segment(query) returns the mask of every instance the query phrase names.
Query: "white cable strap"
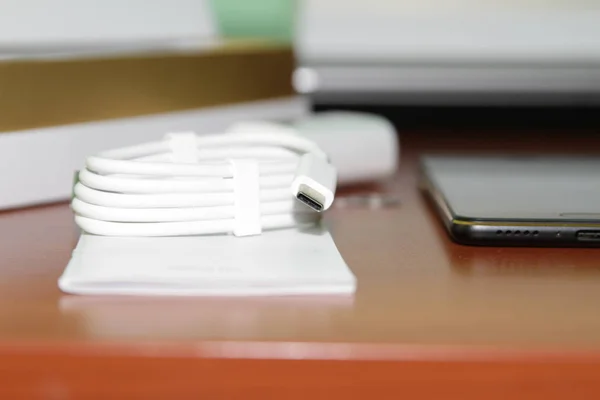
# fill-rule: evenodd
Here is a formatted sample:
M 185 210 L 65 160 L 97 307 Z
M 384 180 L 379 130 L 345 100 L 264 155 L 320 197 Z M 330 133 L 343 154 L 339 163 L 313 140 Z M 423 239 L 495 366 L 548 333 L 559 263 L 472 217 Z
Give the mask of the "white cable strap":
M 193 164 L 198 162 L 197 135 L 193 132 L 178 132 L 174 133 L 167 133 L 164 138 L 168 140 L 173 162 L 178 163 Z
M 260 206 L 259 173 L 259 167 L 258 162 L 254 159 L 230 159 L 233 171 L 233 178 L 235 218 L 233 233 L 236 236 L 243 236 L 258 235 L 262 233 Z

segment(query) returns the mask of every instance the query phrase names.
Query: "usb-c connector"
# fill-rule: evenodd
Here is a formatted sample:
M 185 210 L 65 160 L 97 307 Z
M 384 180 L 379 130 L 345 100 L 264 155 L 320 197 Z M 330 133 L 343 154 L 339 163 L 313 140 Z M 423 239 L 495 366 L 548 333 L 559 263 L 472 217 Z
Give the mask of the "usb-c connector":
M 335 194 L 337 176 L 335 168 L 324 159 L 311 153 L 307 153 L 302 156 L 292 184 L 292 194 L 300 201 L 319 213 L 329 208 L 333 202 Z

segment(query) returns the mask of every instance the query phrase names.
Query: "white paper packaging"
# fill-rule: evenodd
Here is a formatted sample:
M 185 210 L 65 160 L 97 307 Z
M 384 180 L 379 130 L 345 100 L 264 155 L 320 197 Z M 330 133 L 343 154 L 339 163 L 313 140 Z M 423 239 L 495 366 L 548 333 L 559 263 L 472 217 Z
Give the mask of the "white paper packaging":
M 59 287 L 65 292 L 73 294 L 160 295 L 249 296 L 278 295 L 351 294 L 355 291 L 356 280 L 339 253 L 329 232 L 322 225 L 305 230 L 291 229 L 265 232 L 261 235 L 241 238 L 229 235 L 145 238 L 123 237 L 107 237 L 82 234 L 67 267 L 59 280 Z

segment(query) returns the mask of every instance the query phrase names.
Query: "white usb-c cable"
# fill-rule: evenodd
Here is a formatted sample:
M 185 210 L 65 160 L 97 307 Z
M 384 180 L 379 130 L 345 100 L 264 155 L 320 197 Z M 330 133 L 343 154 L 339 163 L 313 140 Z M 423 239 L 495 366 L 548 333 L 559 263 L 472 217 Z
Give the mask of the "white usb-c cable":
M 246 193 L 255 193 L 257 220 L 261 229 L 287 228 L 319 221 L 319 212 L 328 208 L 333 201 L 336 183 L 336 172 L 324 153 L 314 142 L 293 133 L 252 132 L 248 133 L 224 133 L 198 136 L 186 134 L 183 147 L 171 138 L 163 140 L 104 152 L 88 158 L 75 186 L 72 204 L 76 222 L 83 231 L 92 234 L 110 236 L 177 236 L 234 233 L 239 222 L 240 205 L 253 204 L 242 197 Z M 239 182 L 252 174 L 238 170 L 257 165 L 256 182 Z M 257 186 L 254 191 L 239 191 L 245 185 Z M 250 164 L 241 162 L 236 164 L 236 160 L 250 160 Z

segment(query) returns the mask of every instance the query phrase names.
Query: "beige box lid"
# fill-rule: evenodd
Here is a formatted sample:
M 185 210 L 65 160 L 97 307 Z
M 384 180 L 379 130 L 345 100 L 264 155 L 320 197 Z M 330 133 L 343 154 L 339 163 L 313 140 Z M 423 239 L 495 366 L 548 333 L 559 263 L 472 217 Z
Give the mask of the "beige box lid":
M 38 58 L 0 60 L 0 132 L 4 132 L 50 126 L 170 112 L 288 96 L 294 93 L 291 80 L 294 64 L 293 50 L 287 45 L 262 41 L 244 41 L 240 42 L 229 42 L 202 49 L 172 50 L 146 50 L 142 52 L 115 53 L 111 55 L 88 55 L 78 58 Z

